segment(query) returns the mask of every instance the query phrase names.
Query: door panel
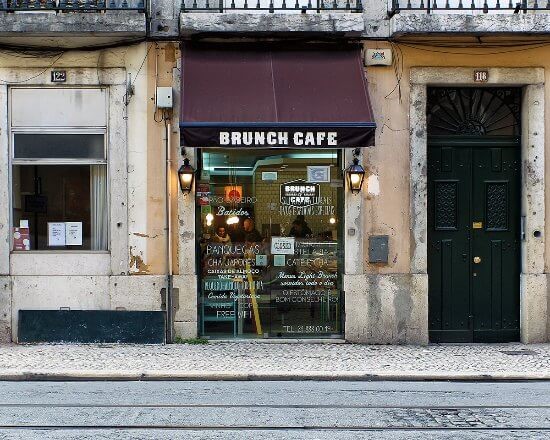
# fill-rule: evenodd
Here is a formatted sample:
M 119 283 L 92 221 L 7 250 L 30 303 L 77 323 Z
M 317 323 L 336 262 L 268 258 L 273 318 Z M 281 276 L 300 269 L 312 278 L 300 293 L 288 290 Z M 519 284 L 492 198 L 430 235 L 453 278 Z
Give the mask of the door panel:
M 428 263 L 429 285 L 429 319 L 430 341 L 435 342 L 483 342 L 519 340 L 519 260 L 520 244 L 519 240 L 520 200 L 519 147 L 503 148 L 431 146 L 428 150 Z
M 474 342 L 486 342 L 515 339 L 519 339 L 519 265 L 520 239 L 519 148 L 486 148 L 480 147 L 472 149 L 472 222 L 482 222 L 482 228 L 472 230 L 472 255 L 480 257 L 480 262 L 476 264 L 472 258 L 472 313 L 474 317 Z
M 433 341 L 446 339 L 458 342 L 471 340 L 471 329 L 469 324 L 470 306 L 469 271 L 470 271 L 469 218 L 470 171 L 471 151 L 467 149 L 460 149 L 449 147 L 435 147 L 428 150 L 429 179 L 428 196 L 428 227 L 430 231 L 428 245 L 429 291 L 429 322 L 430 336 Z

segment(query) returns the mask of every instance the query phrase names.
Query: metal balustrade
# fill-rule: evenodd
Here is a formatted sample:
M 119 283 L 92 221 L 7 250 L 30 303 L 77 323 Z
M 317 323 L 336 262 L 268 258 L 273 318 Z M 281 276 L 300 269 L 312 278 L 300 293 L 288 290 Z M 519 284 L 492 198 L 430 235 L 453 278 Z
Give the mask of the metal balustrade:
M 133 11 L 146 12 L 145 0 L 0 0 L 0 11 L 9 12 L 96 12 L 100 12 L 113 10 L 120 11 Z
M 335 11 L 346 12 L 363 12 L 363 5 L 361 0 L 182 0 L 181 5 L 181 11 L 186 13 L 191 12 L 236 12 L 240 11 L 265 13 L 288 13 L 331 12 Z
M 485 14 L 492 13 L 504 13 L 513 14 L 533 12 L 550 12 L 550 0 L 389 0 L 388 14 L 392 16 L 397 13 L 409 11 L 424 12 L 428 14 L 441 13 Z

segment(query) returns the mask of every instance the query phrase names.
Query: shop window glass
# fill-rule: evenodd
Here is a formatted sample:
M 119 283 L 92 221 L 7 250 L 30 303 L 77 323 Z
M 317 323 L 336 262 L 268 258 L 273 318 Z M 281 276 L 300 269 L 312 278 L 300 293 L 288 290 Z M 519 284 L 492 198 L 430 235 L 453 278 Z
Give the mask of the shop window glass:
M 341 277 L 343 249 L 342 226 L 343 185 L 339 153 L 334 150 L 239 150 L 204 149 L 202 153 L 196 191 L 199 263 L 199 320 L 202 335 L 213 337 L 291 338 L 300 337 L 339 337 L 342 333 L 341 315 L 343 308 Z
M 106 165 L 14 165 L 13 170 L 13 196 L 14 250 L 107 250 L 106 181 Z M 27 248 L 23 242 L 25 238 L 29 240 Z
M 13 137 L 14 141 L 11 182 L 12 194 L 12 250 L 17 251 L 44 250 L 108 250 L 108 217 L 107 164 L 104 145 L 104 134 L 75 133 L 67 134 L 15 133 Z

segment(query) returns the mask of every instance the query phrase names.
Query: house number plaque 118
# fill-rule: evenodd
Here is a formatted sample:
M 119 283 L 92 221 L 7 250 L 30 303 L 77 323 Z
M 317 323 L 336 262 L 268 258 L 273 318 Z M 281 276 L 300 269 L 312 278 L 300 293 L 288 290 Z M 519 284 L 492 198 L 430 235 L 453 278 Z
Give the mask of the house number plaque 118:
M 489 76 L 489 72 L 486 70 L 482 70 L 484 71 L 474 71 L 474 82 L 488 82 Z

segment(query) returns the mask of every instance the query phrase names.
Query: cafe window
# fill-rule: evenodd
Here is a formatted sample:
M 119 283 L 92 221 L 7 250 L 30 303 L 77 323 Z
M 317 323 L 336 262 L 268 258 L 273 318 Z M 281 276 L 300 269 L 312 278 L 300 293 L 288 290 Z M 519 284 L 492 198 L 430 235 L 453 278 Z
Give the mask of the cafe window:
M 106 127 L 106 89 L 95 89 L 13 88 L 10 95 L 11 137 L 12 249 L 16 251 L 72 250 L 103 251 L 108 250 L 108 211 Z M 50 107 L 45 112 L 39 111 L 46 104 Z
M 202 149 L 196 190 L 199 266 L 199 311 L 200 333 L 206 337 L 275 338 L 338 337 L 342 335 L 343 294 L 342 289 L 343 247 L 342 231 L 343 191 L 341 158 L 338 150 L 223 149 Z

